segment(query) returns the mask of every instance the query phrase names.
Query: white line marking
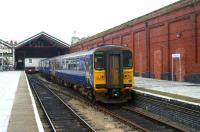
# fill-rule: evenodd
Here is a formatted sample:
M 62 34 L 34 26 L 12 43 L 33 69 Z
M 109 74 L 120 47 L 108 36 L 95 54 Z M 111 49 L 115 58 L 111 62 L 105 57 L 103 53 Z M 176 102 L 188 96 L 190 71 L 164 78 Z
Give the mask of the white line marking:
M 134 91 L 136 91 L 142 93 L 148 94 L 154 96 L 164 98 L 170 100 L 168 101 L 173 100 L 175 100 L 181 102 L 190 104 L 200 106 L 200 104 L 198 103 L 187 101 L 175 98 L 161 95 L 152 93 L 151 92 L 141 91 L 143 90 L 138 90 L 134 89 Z
M 43 129 L 42 123 L 40 119 L 38 111 L 36 106 L 35 101 L 33 97 L 32 90 L 31 92 L 30 86 L 28 82 L 28 81 L 27 77 L 24 71 L 25 76 L 26 76 L 26 80 L 29 92 L 29 96 L 30 95 L 33 108 L 36 121 L 39 132 L 44 132 L 44 127 Z

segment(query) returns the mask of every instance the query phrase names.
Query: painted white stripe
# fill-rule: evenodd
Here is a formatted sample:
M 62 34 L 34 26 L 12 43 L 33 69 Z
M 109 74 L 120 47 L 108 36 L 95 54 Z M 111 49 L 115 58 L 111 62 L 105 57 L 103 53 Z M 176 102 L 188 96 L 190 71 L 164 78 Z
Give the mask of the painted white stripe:
M 28 80 L 26 75 L 25 73 L 27 85 L 28 86 L 29 94 L 30 95 L 33 108 L 36 121 L 39 132 L 44 132 L 44 127 L 43 129 L 42 123 L 39 116 L 38 110 L 36 106 L 36 105 L 32 92 L 30 88 L 30 86 L 28 82 Z
M 187 101 L 175 98 L 161 95 L 152 93 L 151 92 L 141 91 L 143 90 L 138 90 L 134 89 L 134 91 L 147 94 L 158 97 L 164 98 L 170 101 L 171 100 L 175 100 L 181 102 L 190 104 L 200 106 L 200 104 L 198 103 Z

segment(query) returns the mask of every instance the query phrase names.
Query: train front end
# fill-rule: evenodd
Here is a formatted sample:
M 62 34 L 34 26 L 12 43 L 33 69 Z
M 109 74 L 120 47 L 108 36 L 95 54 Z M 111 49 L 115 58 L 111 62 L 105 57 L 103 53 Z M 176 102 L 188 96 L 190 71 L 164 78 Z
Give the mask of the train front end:
M 100 101 L 106 103 L 120 103 L 127 102 L 132 96 L 131 92 L 134 87 L 133 69 L 132 58 L 132 53 L 128 48 L 119 46 L 110 46 L 106 47 L 106 46 L 103 48 L 99 48 L 99 49 L 95 51 L 94 56 L 94 92 L 96 101 Z

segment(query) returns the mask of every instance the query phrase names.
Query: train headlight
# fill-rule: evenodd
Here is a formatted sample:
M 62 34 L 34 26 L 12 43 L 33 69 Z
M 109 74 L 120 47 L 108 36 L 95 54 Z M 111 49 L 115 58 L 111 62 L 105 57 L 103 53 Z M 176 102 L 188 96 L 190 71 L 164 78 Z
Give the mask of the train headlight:
M 104 79 L 104 75 L 101 75 L 97 76 L 97 79 L 100 80 Z
M 127 79 L 131 77 L 130 75 L 124 75 L 124 78 Z

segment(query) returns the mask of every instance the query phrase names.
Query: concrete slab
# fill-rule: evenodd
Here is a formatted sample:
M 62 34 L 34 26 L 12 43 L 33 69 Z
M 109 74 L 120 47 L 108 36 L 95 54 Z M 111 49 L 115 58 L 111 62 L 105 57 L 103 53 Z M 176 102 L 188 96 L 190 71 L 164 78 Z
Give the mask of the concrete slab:
M 7 130 L 8 125 L 11 112 L 15 96 L 15 95 L 17 88 L 18 82 L 20 77 L 20 73 L 22 72 L 16 71 L 11 71 L 7 72 L 0 72 L 0 131 L 2 132 L 6 132 Z
M 29 92 L 27 86 L 25 74 L 26 73 L 22 72 L 20 77 L 17 91 L 15 97 L 14 103 L 11 114 L 9 122 L 8 129 L 9 132 L 18 131 L 25 131 L 36 132 L 38 131 L 37 124 L 35 120 L 35 118 L 32 105 L 30 95 L 29 97 Z
M 135 83 L 136 89 L 140 90 L 144 90 L 144 91 L 153 93 L 157 94 L 171 97 L 187 101 L 191 102 L 198 103 L 200 104 L 200 84 L 199 84 L 184 82 L 169 81 L 165 80 L 152 79 L 148 78 L 135 77 Z
M 15 97 L 14 103 L 11 114 L 8 127 L 8 132 L 19 131 L 21 132 L 22 131 L 36 132 L 39 131 L 38 128 L 36 121 L 34 112 L 31 99 L 29 92 L 25 73 L 23 72 L 21 72 L 21 75 L 19 80 L 18 87 Z

